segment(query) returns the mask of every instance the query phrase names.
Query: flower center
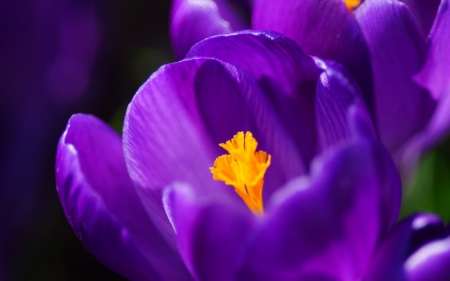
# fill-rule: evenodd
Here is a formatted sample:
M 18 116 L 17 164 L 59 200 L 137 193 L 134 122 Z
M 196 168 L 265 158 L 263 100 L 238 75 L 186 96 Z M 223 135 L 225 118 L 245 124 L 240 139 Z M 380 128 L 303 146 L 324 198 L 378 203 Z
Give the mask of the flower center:
M 225 143 L 218 144 L 229 153 L 218 157 L 214 162 L 214 166 L 210 168 L 214 180 L 223 181 L 225 184 L 233 186 L 236 192 L 243 200 L 252 212 L 256 214 L 262 214 L 264 211 L 262 196 L 262 192 L 264 181 L 264 175 L 271 162 L 271 155 L 261 150 L 256 152 L 257 142 L 250 132 L 238 132 L 233 138 Z
M 344 0 L 344 2 L 346 5 L 349 11 L 353 11 L 356 7 L 360 5 L 361 1 L 362 0 Z

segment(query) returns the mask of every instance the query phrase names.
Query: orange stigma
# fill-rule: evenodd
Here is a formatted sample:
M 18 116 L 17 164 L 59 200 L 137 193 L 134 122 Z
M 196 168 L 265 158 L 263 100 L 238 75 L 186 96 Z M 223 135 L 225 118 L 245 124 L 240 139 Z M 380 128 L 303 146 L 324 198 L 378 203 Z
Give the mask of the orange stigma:
M 344 0 L 344 2 L 350 12 L 351 12 L 357 7 L 361 4 L 361 0 Z
M 263 151 L 256 151 L 257 143 L 250 132 L 238 132 L 233 138 L 225 143 L 218 144 L 229 153 L 218 157 L 210 169 L 213 175 L 214 180 L 222 181 L 226 184 L 234 187 L 235 191 L 243 200 L 252 212 L 256 214 L 264 214 L 262 192 L 264 181 L 264 175 L 270 164 L 272 156 Z

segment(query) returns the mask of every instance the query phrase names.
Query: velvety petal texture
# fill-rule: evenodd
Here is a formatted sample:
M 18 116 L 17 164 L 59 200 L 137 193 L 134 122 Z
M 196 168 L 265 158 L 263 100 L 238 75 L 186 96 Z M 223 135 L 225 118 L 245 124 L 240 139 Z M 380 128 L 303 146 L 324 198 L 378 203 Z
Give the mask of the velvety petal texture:
M 380 153 L 380 148 L 362 140 L 347 144 L 315 162 L 310 177 L 302 177 L 292 181 L 275 195 L 267 211 L 267 216 L 254 236 L 249 249 L 247 258 L 241 270 L 240 280 L 362 280 L 378 241 L 386 231 L 390 218 L 380 215 L 386 206 L 383 202 L 386 198 L 385 190 L 382 186 L 387 182 L 380 181 L 382 174 L 390 174 L 389 168 L 379 163 L 375 156 Z M 394 187 L 400 190 L 398 176 L 389 179 Z
M 411 137 L 425 126 L 434 110 L 436 103 L 429 93 L 415 83 L 412 78 L 419 72 L 425 61 L 427 49 L 425 42 L 418 30 L 406 6 L 399 1 L 383 0 L 368 0 L 355 10 L 355 15 L 360 25 L 369 47 L 373 70 L 375 96 L 376 120 L 381 139 L 391 152 L 395 152 Z
M 441 0 L 425 0 L 427 1 L 419 0 L 400 0 L 405 3 L 406 3 L 412 14 L 417 25 L 419 30 L 424 38 L 428 37 L 430 31 L 432 27 Z
M 294 142 L 302 158 L 304 167 L 308 167 L 317 150 L 315 120 L 315 89 L 318 77 L 322 71 L 315 63 L 313 59 L 302 52 L 296 43 L 279 33 L 259 31 L 245 31 L 224 36 L 219 36 L 207 39 L 194 46 L 186 57 L 213 57 L 242 68 L 249 72 L 256 80 L 259 86 L 270 101 L 281 121 L 283 126 Z
M 429 42 L 430 46 L 425 66 L 416 77 L 416 81 L 425 88 L 428 89 L 435 99 L 439 99 L 444 93 L 450 92 L 450 11 L 450 0 L 442 0 L 436 18 L 434 25 L 429 38 Z
M 281 126 L 276 114 L 252 77 L 243 70 L 214 59 L 191 59 L 164 66 L 149 79 L 136 94 L 127 111 L 124 128 L 124 149 L 129 172 L 131 177 L 136 184 L 150 216 L 161 217 L 164 211 L 162 207 L 154 204 L 160 199 L 162 190 L 175 181 L 187 182 L 204 196 L 236 196 L 232 188 L 214 180 L 209 169 L 213 164 L 215 158 L 226 152 L 217 145 L 226 141 L 239 131 L 251 131 L 259 143 L 259 148 L 277 156 L 273 158 L 270 168 L 266 173 L 263 194 L 264 198 L 269 198 L 271 194 L 289 180 L 303 172 L 303 166 L 291 140 Z M 162 231 L 169 240 L 174 238 L 174 232 L 167 221 Z M 235 198 L 236 204 L 243 204 L 241 199 Z
M 321 151 L 349 140 L 351 138 L 350 111 L 357 106 L 366 111 L 364 114 L 368 115 L 364 103 L 361 93 L 358 86 L 346 69 L 336 63 L 330 62 L 323 62 L 316 60 L 320 66 L 322 65 L 324 72 L 321 74 L 317 83 L 316 94 L 316 111 L 318 138 Z
M 349 69 L 351 73 L 361 87 L 368 107 L 372 110 L 373 104 L 371 62 L 367 46 L 363 35 L 353 15 L 347 8 L 342 0 L 288 0 L 284 1 L 272 0 L 261 0 L 255 2 L 252 17 L 252 28 L 277 31 L 293 39 L 306 54 L 320 57 L 320 58 L 339 62 Z
M 171 34 L 171 40 L 176 58 L 181 59 L 189 50 L 194 44 L 202 40 L 211 36 L 228 33 L 248 28 L 248 25 L 240 14 L 233 7 L 227 0 L 175 0 L 172 5 L 171 20 L 171 24 L 170 28 Z
M 226 200 L 205 200 L 199 201 L 187 184 L 174 183 L 165 193 L 165 204 L 170 211 L 170 215 L 177 234 L 177 239 L 181 255 L 197 280 L 208 281 L 235 281 L 238 265 L 242 263 L 245 248 L 251 233 L 255 225 L 255 218 L 248 208 Z
M 420 247 L 431 241 L 444 238 L 447 234 L 445 226 L 442 220 L 436 216 L 431 214 L 418 214 L 403 220 L 395 227 L 383 242 L 375 255 L 365 280 L 371 281 L 386 280 L 391 280 L 395 281 L 408 280 L 404 270 L 404 264 L 408 257 Z
M 69 222 L 80 240 L 88 250 L 106 265 L 125 277 L 134 280 L 193 280 L 174 248 L 166 243 L 152 222 L 148 217 L 135 191 L 126 169 L 121 140 L 118 134 L 101 121 L 92 116 L 79 114 L 71 118 L 58 146 L 56 165 L 56 172 L 57 190 L 64 210 Z

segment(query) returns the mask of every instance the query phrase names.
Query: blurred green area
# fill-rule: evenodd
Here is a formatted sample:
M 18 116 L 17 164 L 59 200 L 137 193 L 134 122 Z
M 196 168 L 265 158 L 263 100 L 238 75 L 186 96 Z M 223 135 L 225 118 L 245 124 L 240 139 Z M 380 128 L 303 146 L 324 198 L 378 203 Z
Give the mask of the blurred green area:
M 419 212 L 431 212 L 437 214 L 443 218 L 446 222 L 450 222 L 450 138 L 443 142 L 433 150 L 426 155 L 421 161 L 418 167 L 411 185 L 404 193 L 400 218 Z

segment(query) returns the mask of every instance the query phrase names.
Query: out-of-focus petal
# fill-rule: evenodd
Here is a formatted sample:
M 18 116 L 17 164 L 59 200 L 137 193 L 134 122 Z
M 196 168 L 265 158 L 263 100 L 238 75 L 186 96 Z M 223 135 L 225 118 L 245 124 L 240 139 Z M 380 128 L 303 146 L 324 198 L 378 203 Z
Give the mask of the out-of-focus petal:
M 385 166 L 374 156 L 379 155 L 381 148 L 368 142 L 360 141 L 348 143 L 314 163 L 311 178 L 302 177 L 291 182 L 276 194 L 269 207 L 267 217 L 253 239 L 247 258 L 247 262 L 242 269 L 241 280 L 361 280 L 366 270 L 376 246 L 387 227 L 390 217 L 383 216 L 386 206 L 386 185 L 400 189 L 398 175 L 386 182 L 383 175 L 391 174 L 391 169 L 395 169 L 393 165 Z
M 450 237 L 448 238 L 429 243 L 422 247 L 411 256 L 406 262 L 404 267 L 409 281 L 426 281 L 430 280 L 437 281 L 445 281 L 450 280 Z
M 148 217 L 135 191 L 126 169 L 120 137 L 108 126 L 94 117 L 87 115 L 75 115 L 70 120 L 66 129 L 59 143 L 56 164 L 56 177 L 58 193 L 64 210 L 68 220 L 78 237 L 89 251 L 106 265 L 120 274 L 132 280 L 193 280 L 175 249 L 165 242 L 152 222 Z
M 171 30 L 171 39 L 175 55 L 179 59 L 183 58 L 184 56 L 194 44 L 204 39 L 214 35 L 229 33 L 235 31 L 247 29 L 248 25 L 237 11 L 225 0 L 175 0 L 172 6 L 170 32 Z
M 235 204 L 226 200 L 215 201 L 211 200 L 200 200 L 192 191 L 188 185 L 175 183 L 165 192 L 165 205 L 177 234 L 177 239 L 181 255 L 192 273 L 197 280 L 210 281 L 234 281 L 238 265 L 242 262 L 244 250 L 248 241 L 249 235 L 254 226 L 255 218 L 245 206 Z
M 421 72 L 416 76 L 416 80 L 420 85 L 429 90 L 434 98 L 438 99 L 446 92 L 450 92 L 450 0 L 442 0 L 434 25 L 429 38 L 430 47 L 425 65 Z
M 428 121 L 435 107 L 435 102 L 430 95 L 413 81 L 412 77 L 419 72 L 425 60 L 427 50 L 424 40 L 419 33 L 407 8 L 404 4 L 395 0 L 371 0 L 364 3 L 354 12 L 367 41 L 371 55 L 374 79 L 376 118 L 381 140 L 391 152 L 395 152 L 413 135 L 424 127 Z
M 414 18 L 419 30 L 424 38 L 428 37 L 429 33 L 431 29 L 441 0 L 425 0 L 427 1 L 419 0 L 400 0 L 407 4 L 409 9 L 410 9 L 411 13 Z
M 191 59 L 164 66 L 151 77 L 139 90 L 130 104 L 125 118 L 124 131 L 124 149 L 129 173 L 137 186 L 145 207 L 154 205 L 155 199 L 160 200 L 161 192 L 163 188 L 175 181 L 186 182 L 193 186 L 203 196 L 222 196 L 229 195 L 236 199 L 238 204 L 243 204 L 231 187 L 213 180 L 209 167 L 213 165 L 214 159 L 226 152 L 217 145 L 225 142 L 239 131 L 251 131 L 259 143 L 259 148 L 273 155 L 271 165 L 266 174 L 263 195 L 267 199 L 274 191 L 292 178 L 302 173 L 303 169 L 300 158 L 291 140 L 280 124 L 276 114 L 252 77 L 243 70 L 214 59 Z M 167 221 L 162 232 L 170 239 L 174 239 L 173 231 Z M 165 212 L 160 208 L 147 208 L 149 215 Z
M 253 76 L 272 104 L 281 121 L 283 126 L 295 143 L 306 168 L 317 151 L 316 145 L 315 104 L 315 87 L 321 71 L 315 64 L 313 59 L 302 52 L 295 42 L 280 34 L 272 32 L 250 31 L 246 31 L 223 36 L 219 36 L 207 39 L 194 46 L 186 57 L 213 57 L 243 68 Z
M 352 13 L 348 11 L 343 0 L 288 0 L 284 1 L 272 0 L 261 0 L 255 2 L 252 18 L 253 29 L 264 29 L 277 31 L 293 39 L 307 55 L 317 56 L 323 59 L 336 61 L 346 66 L 360 86 L 369 109 L 373 111 L 373 96 L 371 63 L 368 49 L 363 35 Z
M 321 75 L 317 83 L 316 94 L 316 112 L 318 136 L 320 147 L 322 151 L 329 147 L 339 144 L 350 139 L 352 134 L 351 129 L 351 125 L 349 120 L 350 110 L 354 107 L 359 106 L 361 110 L 365 110 L 364 102 L 358 86 L 346 69 L 337 63 L 327 62 L 321 62 L 320 65 L 323 65 L 324 71 Z
M 421 156 L 430 149 L 436 145 L 446 137 L 450 131 L 450 114 L 449 110 L 450 106 L 450 90 L 442 96 L 435 111 L 426 128 L 412 138 L 409 141 L 398 154 L 398 160 L 403 178 L 410 179 Z
M 403 220 L 396 226 L 382 243 L 373 260 L 365 280 L 371 281 L 388 280 L 396 281 L 407 280 L 403 267 L 404 263 L 409 256 L 421 246 L 433 240 L 444 238 L 447 233 L 442 220 L 435 215 L 427 214 L 418 214 Z

